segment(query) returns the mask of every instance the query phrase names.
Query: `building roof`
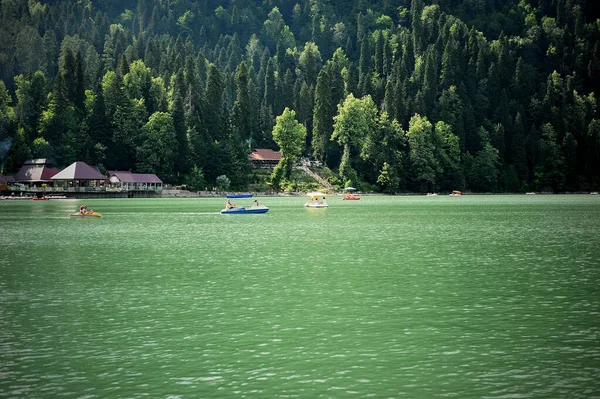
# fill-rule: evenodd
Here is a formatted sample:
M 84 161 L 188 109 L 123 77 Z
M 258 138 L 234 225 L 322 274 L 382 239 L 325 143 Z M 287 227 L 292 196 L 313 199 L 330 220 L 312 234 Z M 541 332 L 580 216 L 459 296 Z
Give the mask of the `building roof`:
M 15 183 L 16 181 L 14 177 L 15 176 L 6 176 L 0 175 L 0 183 Z
M 97 169 L 90 166 L 83 162 L 75 162 L 52 177 L 52 180 L 106 180 L 106 177 L 100 173 Z
M 280 151 L 276 151 L 269 149 L 255 149 L 249 156 L 250 160 L 263 161 L 267 161 L 280 162 L 282 155 Z
M 113 181 L 112 177 L 116 177 L 120 182 L 125 183 L 158 183 L 162 184 L 162 181 L 154 174 L 148 174 L 134 173 L 127 171 L 108 171 L 109 176 L 111 177 L 111 181 Z
M 51 161 L 50 163 L 46 158 L 38 158 L 36 159 L 30 159 L 25 161 L 24 164 L 25 165 L 51 165 Z
M 22 182 L 38 182 L 51 181 L 51 178 L 59 172 L 59 169 L 55 168 L 45 159 L 31 159 L 25 161 L 23 165 L 14 177 L 15 181 Z

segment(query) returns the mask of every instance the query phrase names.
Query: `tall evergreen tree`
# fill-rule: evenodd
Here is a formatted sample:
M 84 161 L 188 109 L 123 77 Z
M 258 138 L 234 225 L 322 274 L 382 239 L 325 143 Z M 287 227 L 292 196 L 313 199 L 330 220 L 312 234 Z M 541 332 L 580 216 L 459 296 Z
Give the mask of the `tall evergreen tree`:
M 324 68 L 319 74 L 315 93 L 315 97 L 313 130 L 312 147 L 315 158 L 322 162 L 326 161 L 327 150 L 331 136 L 333 124 L 333 119 L 331 91 L 331 83 L 327 72 Z
M 232 119 L 233 131 L 237 140 L 248 140 L 253 138 L 253 132 L 251 124 L 250 105 L 250 99 L 248 85 L 248 75 L 245 61 L 242 61 L 238 67 L 236 73 L 235 80 L 237 95 L 234 103 Z

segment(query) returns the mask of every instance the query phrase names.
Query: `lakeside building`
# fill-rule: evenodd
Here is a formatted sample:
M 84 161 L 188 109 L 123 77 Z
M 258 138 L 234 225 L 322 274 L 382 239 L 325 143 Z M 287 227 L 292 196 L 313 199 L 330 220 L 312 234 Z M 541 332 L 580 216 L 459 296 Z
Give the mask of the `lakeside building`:
M 249 156 L 250 161 L 255 168 L 274 168 L 278 164 L 282 157 L 281 151 L 276 151 L 269 149 L 255 149 Z
M 134 173 L 127 171 L 108 171 L 105 176 L 98 168 L 79 161 L 73 163 L 61 171 L 53 166 L 47 159 L 30 159 L 25 162 L 23 166 L 15 176 L 0 176 L 0 194 L 13 194 L 19 191 L 21 196 L 26 194 L 40 197 L 49 194 L 69 195 L 70 197 L 83 198 L 95 197 L 100 198 L 140 198 L 160 196 L 164 186 L 162 180 L 154 174 Z
M 6 176 L 0 175 L 0 192 L 9 190 L 9 185 L 11 186 L 15 184 L 16 182 L 14 176 Z
M 73 163 L 55 175 L 51 179 L 56 182 L 57 187 L 68 188 L 69 191 L 101 191 L 104 189 L 107 178 L 96 168 L 94 168 L 84 162 L 79 161 Z
M 39 158 L 37 159 L 30 159 L 26 161 L 14 177 L 15 182 L 23 184 L 30 187 L 39 187 L 44 185 L 48 185 L 53 183 L 51 178 L 59 172 L 59 169 L 54 167 L 50 161 L 44 158 Z
M 133 173 L 128 171 L 108 171 L 107 174 L 110 184 L 110 190 L 125 191 L 137 190 L 148 191 L 161 191 L 163 188 L 163 182 L 154 174 Z

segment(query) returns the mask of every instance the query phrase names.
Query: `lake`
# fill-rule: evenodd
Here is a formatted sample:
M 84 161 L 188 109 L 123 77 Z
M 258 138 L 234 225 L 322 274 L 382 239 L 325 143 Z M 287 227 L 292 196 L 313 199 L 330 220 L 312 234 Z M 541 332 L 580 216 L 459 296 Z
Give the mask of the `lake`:
M 359 201 L 342 201 L 340 197 L 328 197 L 329 209 L 305 209 L 303 197 L 258 197 L 270 210 L 264 215 L 220 215 L 225 198 L 0 201 L 0 398 L 18 398 L 199 398 L 245 397 L 266 398 L 591 398 L 600 396 L 600 195 L 516 195 L 510 196 L 416 197 L 365 196 Z M 103 214 L 101 218 L 68 218 L 83 203 Z M 250 204 L 253 199 L 235 199 L 238 204 Z

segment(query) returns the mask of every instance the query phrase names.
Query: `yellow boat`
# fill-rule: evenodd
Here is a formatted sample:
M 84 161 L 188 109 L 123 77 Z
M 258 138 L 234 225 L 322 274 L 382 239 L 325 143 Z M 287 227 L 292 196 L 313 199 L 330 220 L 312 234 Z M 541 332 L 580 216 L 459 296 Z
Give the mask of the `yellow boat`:
M 71 216 L 90 217 L 101 217 L 101 214 L 97 212 L 93 211 L 85 213 L 78 212 L 73 214 L 68 215 Z

